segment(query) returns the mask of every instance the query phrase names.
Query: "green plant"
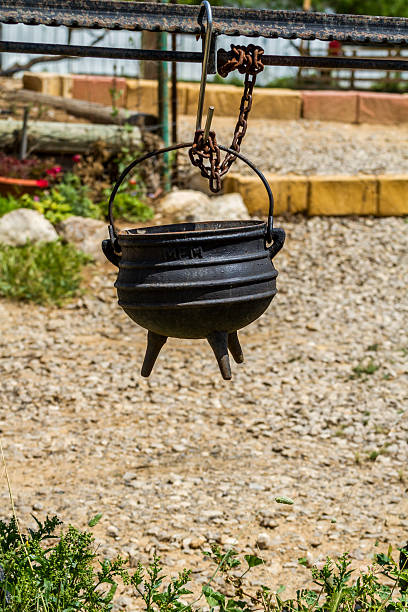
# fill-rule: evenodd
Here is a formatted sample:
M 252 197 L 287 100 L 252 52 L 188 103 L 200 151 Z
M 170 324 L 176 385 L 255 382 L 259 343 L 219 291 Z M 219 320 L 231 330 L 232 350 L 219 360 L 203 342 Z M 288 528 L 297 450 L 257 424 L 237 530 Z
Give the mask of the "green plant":
M 40 196 L 34 196 L 27 194 L 22 195 L 19 200 L 20 206 L 21 209 L 22 207 L 36 210 L 43 215 L 53 224 L 56 224 L 73 215 L 72 210 L 69 204 L 61 194 L 56 189 L 52 189 L 51 192 L 47 191 Z
M 152 218 L 154 214 L 153 209 L 145 203 L 146 191 L 144 182 L 138 173 L 132 172 L 123 182 L 115 198 L 114 206 L 115 212 L 115 216 L 130 221 L 146 221 Z M 120 175 L 134 158 L 134 153 L 132 153 L 128 147 L 123 146 L 116 160 L 118 174 Z M 104 193 L 107 199 L 110 195 L 110 188 Z
M 103 218 L 101 207 L 93 203 L 88 196 L 88 189 L 86 185 L 83 185 L 79 177 L 72 173 L 64 173 L 62 180 L 55 186 L 49 190 L 41 192 L 37 195 L 24 194 L 18 198 L 11 195 L 4 197 L 0 196 L 0 217 L 10 211 L 23 207 L 36 210 L 45 216 L 51 223 L 56 224 L 73 215 L 96 218 Z
M 299 85 L 298 79 L 294 76 L 282 76 L 284 77 L 279 77 L 267 83 L 266 86 L 268 88 L 281 88 L 298 89 Z
M 401 80 L 402 81 L 392 81 L 382 80 L 376 82 L 371 85 L 370 89 L 373 91 L 392 93 L 406 93 L 408 89 L 407 84 Z M 396 74 L 394 78 L 398 78 Z
M 370 358 L 367 362 L 361 361 L 357 366 L 352 368 L 354 374 L 351 378 L 360 378 L 363 374 L 370 375 L 374 374 L 380 367 L 379 365 L 374 363 L 374 361 Z
M 283 600 L 282 595 L 285 588 L 282 584 L 277 590 L 263 584 L 255 590 L 247 584 L 247 574 L 265 562 L 256 555 L 244 555 L 244 567 L 235 550 L 222 551 L 218 545 L 212 545 L 210 550 L 203 553 L 217 566 L 209 580 L 201 589 L 201 594 L 188 604 L 180 598 L 191 593 L 186 587 L 190 574 L 185 570 L 165 587 L 160 560 L 157 556 L 145 572 L 140 564 L 131 581 L 144 604 L 143 611 L 148 612 L 159 612 L 203 610 L 203 606 L 196 605 L 201 601 L 211 610 L 216 609 L 220 612 L 250 612 L 254 611 L 273 612 L 350 612 L 354 611 L 381 612 L 392 612 L 408 609 L 408 583 L 407 550 L 401 549 L 399 563 L 393 558 L 391 546 L 386 555 L 382 553 L 375 555 L 372 565 L 364 572 L 353 578 L 356 573 L 351 567 L 351 561 L 348 554 L 344 554 L 336 560 L 328 558 L 321 569 L 315 566 L 311 568 L 313 584 L 311 588 L 298 590 L 295 598 Z M 299 564 L 307 567 L 307 558 L 299 558 Z M 213 586 L 213 581 L 218 574 L 217 591 Z M 386 584 L 381 579 L 382 575 L 392 584 Z
M 101 209 L 98 205 L 94 204 L 88 196 L 88 187 L 82 183 L 80 179 L 75 173 L 67 172 L 60 183 L 53 189 L 53 193 L 57 194 L 64 199 L 65 203 L 69 205 L 73 215 L 100 219 L 102 216 Z
M 13 196 L 9 194 L 10 195 L 4 196 L 0 196 L 0 217 L 7 213 L 19 208 L 21 208 L 21 204 L 20 199 Z
M 144 203 L 138 196 L 131 193 L 121 192 L 117 194 L 115 201 L 115 216 L 130 221 L 146 221 L 152 218 L 154 213 L 153 209 Z
M 32 301 L 37 303 L 48 304 L 54 303 L 60 305 L 77 294 L 80 284 L 82 266 L 92 259 L 70 245 L 57 241 L 50 243 L 43 243 L 34 245 L 28 244 L 21 247 L 15 247 L 0 245 L 0 295 L 15 299 Z
M 73 612 L 77 610 L 89 612 L 109 612 L 112 608 L 112 602 L 117 586 L 116 577 L 126 576 L 124 569 L 124 562 L 119 556 L 112 561 L 106 560 L 99 562 L 99 571 L 94 568 L 97 557 L 94 548 L 94 538 L 90 532 L 79 530 L 70 525 L 65 532 L 56 535 L 56 529 L 61 523 L 56 516 L 46 519 L 43 523 L 35 518 L 36 528 L 28 530 L 28 534 L 21 534 L 16 519 L 12 518 L 8 523 L 0 521 L 0 610 L 7 612 Z

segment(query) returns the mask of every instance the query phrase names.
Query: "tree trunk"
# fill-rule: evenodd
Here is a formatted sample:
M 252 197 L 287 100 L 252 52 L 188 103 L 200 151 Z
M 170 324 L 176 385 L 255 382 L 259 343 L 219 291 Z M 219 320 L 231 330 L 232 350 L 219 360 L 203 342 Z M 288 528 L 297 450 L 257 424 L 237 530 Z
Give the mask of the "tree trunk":
M 86 101 L 45 94 L 25 89 L 5 93 L 4 96 L 7 100 L 35 104 L 39 104 L 53 107 L 64 111 L 71 115 L 87 119 L 95 123 L 103 124 L 122 125 L 129 119 L 129 113 L 122 109 L 117 109 L 113 111 L 112 107 L 108 107 L 101 104 L 93 103 Z
M 126 146 L 136 150 L 140 147 L 142 142 L 140 128 L 134 127 L 130 130 L 115 126 L 36 121 L 29 124 L 27 133 L 28 141 L 28 154 L 42 152 L 58 154 L 64 153 L 71 154 L 88 152 L 97 141 L 102 141 L 108 150 L 117 151 Z M 21 137 L 22 125 L 21 121 L 8 119 L 7 121 L 0 121 L 0 139 L 3 148 L 10 147 L 15 147 Z

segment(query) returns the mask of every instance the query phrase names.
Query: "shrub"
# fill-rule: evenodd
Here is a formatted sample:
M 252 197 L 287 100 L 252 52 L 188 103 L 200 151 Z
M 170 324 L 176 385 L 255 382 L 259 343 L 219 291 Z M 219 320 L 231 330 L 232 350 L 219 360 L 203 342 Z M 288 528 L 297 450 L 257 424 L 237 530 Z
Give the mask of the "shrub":
M 9 523 L 0 522 L 0 610 L 6 612 L 109 612 L 112 608 L 112 602 L 117 586 L 115 578 L 122 575 L 124 562 L 119 556 L 113 561 L 105 560 L 99 563 L 99 569 L 95 569 L 96 555 L 94 548 L 94 538 L 90 532 L 81 531 L 71 526 L 64 532 L 56 536 L 55 531 L 61 523 L 57 517 L 48 518 L 42 523 L 36 519 L 36 529 L 29 529 L 28 534 L 21 534 L 16 520 L 12 518 Z M 98 521 L 94 520 L 89 523 L 93 525 Z
M 120 187 L 114 202 L 114 213 L 115 217 L 130 221 L 146 221 L 152 218 L 154 214 L 153 209 L 145 203 L 146 193 L 146 186 L 140 174 L 137 170 L 133 170 L 123 182 Z M 118 174 L 119 176 L 133 159 L 133 154 L 128 147 L 123 146 L 118 156 L 115 161 Z M 111 189 L 105 191 L 105 199 L 109 200 Z
M 92 202 L 88 196 L 88 187 L 82 183 L 79 177 L 73 173 L 70 172 L 65 174 L 61 183 L 52 191 L 57 193 L 69 206 L 73 215 L 95 218 L 101 218 L 102 215 L 100 207 Z
M 22 204 L 19 198 L 17 198 L 11 195 L 6 196 L 0 196 L 0 217 L 9 212 L 22 207 Z
M 140 221 L 146 221 L 152 218 L 154 214 L 153 209 L 144 203 L 137 195 L 126 192 L 119 192 L 116 197 L 114 203 L 114 211 L 115 217 L 135 222 Z
M 45 243 L 33 245 L 29 244 L 21 247 L 15 247 L 0 245 L 0 295 L 11 298 L 22 300 L 29 300 L 37 303 L 62 305 L 63 302 L 77 294 L 81 279 L 81 270 L 84 264 L 90 261 L 90 257 L 77 250 L 71 245 L 63 244 L 59 241 L 51 243 Z
M 134 589 L 134 595 L 141 602 L 137 609 L 147 612 L 190 612 L 216 609 L 220 612 L 392 612 L 408 610 L 408 551 L 401 550 L 399 564 L 393 557 L 392 549 L 375 556 L 371 567 L 354 578 L 349 556 L 345 554 L 336 560 L 328 558 L 321 568 L 311 567 L 313 585 L 309 588 L 298 590 L 295 598 L 283 599 L 284 586 L 275 589 L 264 585 L 253 588 L 248 581 L 248 573 L 265 562 L 255 554 L 246 554 L 242 560 L 234 550 L 223 551 L 215 544 L 203 553 L 215 566 L 209 570 L 209 577 L 196 598 L 188 597 L 193 593 L 188 587 L 191 577 L 191 570 L 184 570 L 171 579 L 166 579 L 160 559 L 155 556 L 152 563 L 145 569 L 140 563 L 132 575 L 127 569 L 125 561 L 119 556 L 112 560 L 99 561 L 94 548 L 94 539 L 91 533 L 70 526 L 56 535 L 56 529 L 62 524 L 57 517 L 48 518 L 42 523 L 36 519 L 36 528 L 28 530 L 28 534 L 21 534 L 15 517 L 7 523 L 0 520 L 0 612 L 106 612 L 111 611 L 119 580 Z M 92 527 L 102 518 L 99 513 L 87 524 Z M 298 563 L 305 566 L 308 560 L 301 558 Z
M 48 191 L 39 196 L 34 196 L 27 194 L 22 195 L 18 201 L 20 209 L 22 207 L 36 210 L 49 220 L 52 224 L 56 224 L 73 215 L 72 210 L 69 204 L 61 194 L 56 189 L 52 189 L 50 192 Z
M 32 157 L 27 159 L 21 160 L 13 156 L 7 155 L 1 152 L 0 153 L 0 176 L 12 178 L 27 179 L 36 179 L 44 177 L 47 168 L 53 164 L 53 160 L 41 160 L 35 157 Z

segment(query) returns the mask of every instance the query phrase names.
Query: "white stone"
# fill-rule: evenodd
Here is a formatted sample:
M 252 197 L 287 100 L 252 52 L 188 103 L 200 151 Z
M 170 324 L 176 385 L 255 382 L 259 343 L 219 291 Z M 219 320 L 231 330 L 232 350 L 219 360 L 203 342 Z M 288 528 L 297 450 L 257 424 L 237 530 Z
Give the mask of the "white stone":
M 113 525 L 109 525 L 107 529 L 107 535 L 109 535 L 111 537 L 115 537 L 115 538 L 119 536 L 119 529 L 115 526 Z
M 271 539 L 267 533 L 263 532 L 258 534 L 256 542 L 256 546 L 260 549 L 262 550 L 270 548 L 271 544 Z
M 244 220 L 249 218 L 249 214 L 241 195 L 237 193 L 233 193 L 220 196 L 209 197 L 200 191 L 188 190 L 174 190 L 165 196 L 161 201 L 159 205 L 159 211 L 164 215 L 170 217 L 173 222 L 198 222 L 218 220 Z
M 108 237 L 107 224 L 103 221 L 91 218 L 76 216 L 71 216 L 58 224 L 57 229 L 60 236 L 67 242 L 74 244 L 80 250 L 100 261 L 107 261 L 101 249 L 101 242 Z
M 7 213 L 0 218 L 0 243 L 12 246 L 21 246 L 27 243 L 52 242 L 58 240 L 58 235 L 51 223 L 45 217 L 35 210 L 20 208 Z

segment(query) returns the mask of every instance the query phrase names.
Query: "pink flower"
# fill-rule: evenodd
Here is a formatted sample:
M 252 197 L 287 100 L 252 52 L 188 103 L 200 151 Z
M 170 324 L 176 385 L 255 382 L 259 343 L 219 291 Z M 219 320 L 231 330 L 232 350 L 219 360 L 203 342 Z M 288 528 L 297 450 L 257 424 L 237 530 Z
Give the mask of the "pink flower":
M 82 158 L 81 159 L 81 155 L 77 154 L 76 154 L 72 156 L 72 159 L 74 163 L 78 163 L 80 162 Z
M 35 195 L 34 194 L 33 199 L 34 201 L 38 202 L 40 200 L 39 196 Z
M 49 186 L 49 182 L 45 179 L 40 179 L 36 181 L 36 185 L 41 188 L 45 188 Z
M 63 169 L 59 166 L 55 166 L 51 168 L 46 170 L 46 173 L 51 176 L 57 176 L 62 170 Z

